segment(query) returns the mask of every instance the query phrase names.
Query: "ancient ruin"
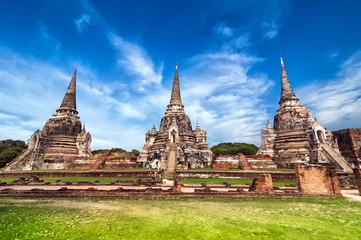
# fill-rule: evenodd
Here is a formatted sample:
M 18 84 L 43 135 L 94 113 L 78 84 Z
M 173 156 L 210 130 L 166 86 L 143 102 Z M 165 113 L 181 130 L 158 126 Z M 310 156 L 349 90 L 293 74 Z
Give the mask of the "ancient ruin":
M 340 153 L 334 140 L 332 133 L 320 124 L 316 119 L 314 120 L 308 108 L 301 104 L 299 104 L 299 100 L 294 93 L 288 79 L 282 58 L 281 59 L 281 97 L 279 103 L 280 107 L 274 117 L 274 128 L 268 122 L 267 128 L 262 130 L 262 146 L 258 154 L 271 155 L 278 167 L 285 168 L 292 168 L 301 164 L 310 162 L 327 164 L 331 164 L 342 170 L 350 172 L 353 171 Z
M 275 136 L 276 138 L 276 133 L 274 129 L 272 127 L 269 121 L 267 121 L 267 127 L 263 129 L 262 129 L 261 133 L 262 145 L 259 149 L 257 153 L 257 155 L 267 155 L 273 157 L 274 155 L 274 151 L 273 147 Z
M 353 168 L 356 167 L 355 162 L 356 161 L 360 158 L 361 142 L 361 129 L 359 128 L 350 128 L 348 129 L 344 129 L 332 132 L 334 138 L 340 151 L 341 151 L 343 156 L 346 160 Z
M 76 69 L 75 71 L 60 107 L 56 112 L 46 123 L 42 130 L 37 130 L 31 137 L 28 145 L 28 149 L 21 154 L 6 166 L 2 171 L 28 170 L 47 169 L 65 169 L 69 165 L 78 157 L 87 157 L 91 156 L 90 145 L 92 139 L 90 133 L 85 131 L 85 125 L 82 125 L 77 115 L 78 113 L 76 107 Z
M 304 192 L 312 194 L 340 194 L 341 191 L 337 174 L 335 167 L 331 166 L 311 165 L 304 165 L 300 166 L 297 166 L 295 170 L 296 170 L 297 182 L 299 192 Z
M 175 168 L 173 161 L 169 167 L 170 159 L 175 159 L 175 164 L 182 168 L 202 168 L 210 165 L 212 160 L 212 152 L 211 152 L 207 142 L 207 132 L 200 128 L 198 121 L 195 131 L 192 129 L 192 125 L 189 117 L 185 114 L 184 107 L 181 100 L 181 96 L 179 84 L 178 69 L 176 66 L 172 91 L 170 101 L 160 123 L 159 131 L 157 131 L 154 123 L 152 129 L 146 133 L 144 147 L 138 158 L 138 163 L 144 167 L 149 167 L 161 169 Z M 172 148 L 176 149 L 175 152 L 171 151 Z

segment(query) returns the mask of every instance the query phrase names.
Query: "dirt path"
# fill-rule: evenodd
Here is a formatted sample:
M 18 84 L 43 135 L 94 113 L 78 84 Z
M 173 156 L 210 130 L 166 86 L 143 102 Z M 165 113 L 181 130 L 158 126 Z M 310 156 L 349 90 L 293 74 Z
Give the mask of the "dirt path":
M 358 190 L 357 189 L 353 189 L 351 190 L 341 190 L 341 192 L 343 196 L 348 198 L 353 201 L 356 201 L 361 202 L 361 197 Z

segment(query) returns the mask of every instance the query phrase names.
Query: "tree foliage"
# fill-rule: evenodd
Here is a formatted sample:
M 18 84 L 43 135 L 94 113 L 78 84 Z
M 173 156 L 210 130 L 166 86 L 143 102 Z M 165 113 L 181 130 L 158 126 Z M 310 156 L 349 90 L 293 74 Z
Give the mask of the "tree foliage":
M 136 149 L 132 149 L 131 154 L 132 152 L 135 156 L 139 156 L 140 152 Z
M 211 146 L 211 150 L 214 155 L 235 155 L 239 153 L 243 153 L 245 155 L 253 155 L 257 153 L 258 149 L 258 147 L 253 144 L 241 143 L 221 143 L 212 147 Z
M 0 142 L 0 168 L 4 167 L 8 163 L 18 156 L 27 146 L 25 142 L 20 140 L 16 140 L 9 139 L 1 141 Z
M 107 151 L 110 151 L 112 153 L 119 153 L 126 157 L 133 157 L 132 153 L 134 153 L 136 157 L 137 156 L 139 155 L 139 151 L 135 149 L 134 149 L 130 152 L 128 152 L 125 150 L 121 148 L 114 148 L 110 149 L 103 149 L 93 150 L 92 153 L 94 155 L 101 153 L 103 153 Z
M 25 149 L 27 147 L 25 142 L 20 140 L 16 140 L 8 139 L 6 140 L 0 141 L 0 153 L 4 151 L 5 149 L 9 148 L 22 147 L 20 148 Z

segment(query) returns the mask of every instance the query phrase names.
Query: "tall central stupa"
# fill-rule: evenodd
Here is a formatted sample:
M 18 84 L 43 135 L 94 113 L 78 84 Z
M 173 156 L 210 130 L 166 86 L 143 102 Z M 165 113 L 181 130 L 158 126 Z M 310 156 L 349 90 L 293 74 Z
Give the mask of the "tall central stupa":
M 173 85 L 170 101 L 160 123 L 159 131 L 157 131 L 154 123 L 152 129 L 146 133 L 144 146 L 137 161 L 144 167 L 149 167 L 161 169 L 167 169 L 168 167 L 169 152 L 174 144 L 176 147 L 176 158 L 178 166 L 182 166 L 184 168 L 202 168 L 210 165 L 212 160 L 212 152 L 211 152 L 207 142 L 207 132 L 200 128 L 198 121 L 195 131 L 192 129 L 192 125 L 190 119 L 186 114 L 184 110 L 184 105 L 182 104 L 181 97 L 177 64 L 176 67 Z

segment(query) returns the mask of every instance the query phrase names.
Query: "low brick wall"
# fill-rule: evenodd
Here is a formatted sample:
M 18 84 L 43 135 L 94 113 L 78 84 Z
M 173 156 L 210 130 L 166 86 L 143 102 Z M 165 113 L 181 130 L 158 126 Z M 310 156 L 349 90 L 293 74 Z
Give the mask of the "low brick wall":
M 212 164 L 212 168 L 215 169 L 233 169 L 237 168 L 237 164 L 236 163 L 221 161 L 216 161 L 218 162 L 213 162 Z
M 246 156 L 249 164 L 252 169 L 263 169 L 261 168 L 268 169 L 277 169 L 277 165 L 275 163 L 269 155 L 248 155 Z
M 113 198 L 111 197 L 130 199 L 147 199 L 170 198 L 243 198 L 333 198 L 339 195 L 323 195 L 325 194 L 314 195 L 299 193 L 273 193 L 271 194 L 267 193 L 234 191 L 230 192 L 204 191 L 199 191 L 192 193 L 174 192 L 172 188 L 168 190 L 156 189 L 130 190 L 122 189 L 121 187 L 115 190 L 98 190 L 93 188 L 83 189 L 68 189 L 65 187 L 58 190 L 44 190 L 39 188 L 35 188 L 30 190 L 20 190 L 4 189 L 0 191 L 0 197 L 8 196 L 27 197 L 53 198 L 56 197 L 66 198 L 77 197 L 102 197 Z
M 295 172 L 281 172 L 259 171 L 198 171 L 194 170 L 190 171 L 182 171 L 180 170 L 176 172 L 178 176 L 184 178 L 225 178 L 252 179 L 256 178 L 259 174 L 271 174 L 272 176 L 273 181 L 297 181 Z
M 304 192 L 312 194 L 340 194 L 341 192 L 337 175 L 335 167 L 328 167 L 317 165 L 307 165 L 305 166 L 297 166 L 296 169 L 298 188 L 300 192 Z
M 18 178 L 23 177 L 28 178 L 32 177 L 47 178 L 72 177 L 104 177 L 127 178 L 146 178 L 157 173 L 157 170 L 145 170 L 123 171 L 104 171 L 99 170 L 99 171 L 37 171 L 9 172 L 0 172 L 0 178 Z M 183 178 L 224 178 L 253 179 L 260 174 L 271 174 L 273 181 L 297 181 L 295 172 L 281 172 L 273 171 L 275 172 L 265 171 L 201 171 L 191 170 L 187 171 L 183 170 L 177 170 L 176 175 Z M 337 173 L 338 176 L 349 177 L 354 177 L 353 173 Z
M 35 176 L 41 178 L 47 178 L 70 177 L 95 177 L 118 178 L 145 178 L 150 176 L 150 174 L 155 174 L 156 170 L 139 170 L 135 171 L 52 171 L 54 172 L 48 171 L 37 171 L 39 172 L 34 171 L 28 172 L 24 171 L 24 172 L 0 172 L 0 178 L 16 178 L 25 177 L 27 178 Z

